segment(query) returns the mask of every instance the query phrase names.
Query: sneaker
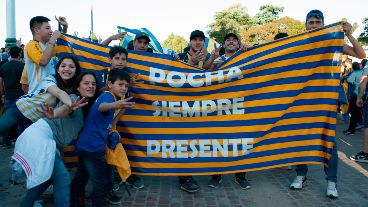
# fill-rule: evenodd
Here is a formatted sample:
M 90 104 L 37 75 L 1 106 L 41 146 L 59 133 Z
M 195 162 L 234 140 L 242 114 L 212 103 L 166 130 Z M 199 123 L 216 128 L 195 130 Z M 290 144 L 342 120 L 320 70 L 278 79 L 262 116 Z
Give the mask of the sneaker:
M 137 189 L 141 189 L 144 188 L 143 180 L 139 177 L 134 175 L 131 175 L 126 181 L 127 184 L 132 186 Z
M 364 125 L 357 125 L 355 129 L 358 130 L 364 127 Z
M 119 181 L 114 182 L 113 186 L 113 190 L 116 192 L 120 189 L 120 185 L 124 184 L 123 183 L 122 179 L 119 183 Z
M 354 135 L 355 133 L 356 132 L 351 132 L 347 130 L 344 130 L 343 133 L 347 135 Z
M 360 152 L 359 152 L 355 155 L 351 156 L 350 159 L 355 161 L 358 162 L 364 163 L 368 163 L 368 153 L 366 153 L 362 151 Z
M 301 189 L 305 186 L 307 178 L 305 177 L 307 176 L 297 176 L 293 181 L 291 185 L 290 184 L 290 189 L 296 190 L 300 190 Z
M 33 207 L 44 207 L 45 205 L 44 201 L 42 200 L 38 200 L 34 202 Z
M 235 182 L 239 185 L 241 189 L 246 190 L 251 188 L 251 186 L 249 182 L 245 179 L 245 176 L 235 176 Z
M 193 178 L 190 178 L 185 181 L 186 182 L 181 183 L 181 189 L 189 193 L 193 193 L 198 191 L 199 189 L 199 187 L 196 182 Z
M 116 205 L 121 203 L 120 198 L 116 195 L 115 191 L 111 190 L 109 190 L 107 194 L 107 199 L 109 200 L 110 204 Z
M 328 181 L 327 186 L 326 196 L 332 198 L 337 198 L 338 196 L 338 192 L 336 187 L 336 183 L 331 181 Z
M 208 187 L 214 188 L 218 188 L 220 184 L 222 181 L 221 175 L 213 175 L 211 179 L 208 184 Z

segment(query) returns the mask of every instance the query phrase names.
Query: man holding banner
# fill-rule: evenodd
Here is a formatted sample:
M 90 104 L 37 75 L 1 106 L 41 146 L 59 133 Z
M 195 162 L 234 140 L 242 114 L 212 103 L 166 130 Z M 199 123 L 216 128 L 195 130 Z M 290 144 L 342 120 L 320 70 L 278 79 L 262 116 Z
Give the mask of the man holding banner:
M 337 177 L 337 168 L 338 162 L 337 147 L 335 139 L 331 157 L 328 162 L 328 167 L 325 167 L 325 172 L 327 176 L 327 187 L 326 196 L 333 198 L 338 198 L 338 192 L 336 187 Z M 350 42 L 352 43 L 353 47 L 349 46 L 345 44 L 343 48 L 343 53 L 352 56 L 359 58 L 365 58 L 365 53 L 362 47 L 358 42 L 352 35 L 351 27 L 352 27 L 349 23 L 345 22 L 343 24 L 343 29 Z M 312 10 L 307 14 L 306 19 L 306 29 L 307 31 L 316 29 L 324 27 L 324 17 L 322 12 L 318 10 Z M 308 168 L 306 164 L 296 165 L 296 170 L 297 176 L 291 184 L 290 187 L 292 189 L 301 189 L 305 185 Z
M 213 55 L 219 57 L 215 59 L 213 64 L 213 68 L 217 67 L 228 59 L 240 50 L 243 52 L 245 52 L 247 48 L 245 44 L 241 44 L 238 37 L 235 33 L 229 33 L 225 35 L 223 42 L 223 46 L 225 50 L 225 54 L 220 56 L 219 55 L 216 46 L 214 51 L 216 52 L 211 55 Z M 245 177 L 246 172 L 240 172 L 235 174 L 235 181 L 240 187 L 242 189 L 246 190 L 251 188 L 250 184 Z M 208 184 L 209 187 L 216 188 L 219 186 L 222 181 L 221 174 L 217 174 L 219 175 L 212 175 L 212 177 Z

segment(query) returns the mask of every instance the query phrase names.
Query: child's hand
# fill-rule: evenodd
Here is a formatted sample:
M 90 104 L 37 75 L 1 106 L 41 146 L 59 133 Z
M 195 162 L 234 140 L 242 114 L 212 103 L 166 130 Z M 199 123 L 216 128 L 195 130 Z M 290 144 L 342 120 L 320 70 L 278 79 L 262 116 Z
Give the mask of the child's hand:
M 44 103 L 41 105 L 41 109 L 38 109 L 38 111 L 42 112 L 45 116 L 46 117 L 50 119 L 53 119 L 54 117 L 54 112 L 53 108 L 48 106 L 48 104 Z
M 50 39 L 50 42 L 55 43 L 57 39 L 61 37 L 61 32 L 57 30 L 55 30 L 52 35 Z
M 61 15 L 58 19 L 55 15 L 55 18 L 58 22 L 59 24 L 65 27 L 68 27 L 68 22 L 67 22 L 65 17 L 61 17 Z
M 139 77 L 140 74 L 136 74 L 135 76 L 131 78 L 130 84 L 133 88 L 134 87 L 138 84 L 143 82 L 144 81 L 140 78 Z
M 78 110 L 78 109 L 83 107 L 87 105 L 88 103 L 87 101 L 86 103 L 86 98 L 84 97 L 81 99 L 80 99 L 79 95 L 75 102 L 73 102 L 70 108 L 70 109 L 74 111 Z
M 129 100 L 130 100 L 134 97 L 131 97 L 127 98 L 123 100 L 116 101 L 114 104 L 115 104 L 115 107 L 113 108 L 120 109 L 133 108 L 135 104 L 135 102 L 129 102 Z

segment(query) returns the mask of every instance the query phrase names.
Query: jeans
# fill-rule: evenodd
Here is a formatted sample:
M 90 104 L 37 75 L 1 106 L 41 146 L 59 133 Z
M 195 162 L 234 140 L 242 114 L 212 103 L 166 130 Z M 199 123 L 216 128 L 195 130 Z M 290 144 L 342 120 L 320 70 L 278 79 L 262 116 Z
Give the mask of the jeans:
M 92 202 L 92 206 L 97 207 L 101 207 L 109 186 L 110 174 L 112 170 L 112 167 L 106 163 L 105 156 L 105 152 L 80 152 L 79 157 L 79 161 L 80 161 L 78 170 L 76 175 L 72 183 L 72 198 L 78 196 L 78 192 L 84 192 L 85 187 L 86 183 L 85 177 L 86 173 L 92 180 L 93 185 L 93 189 L 91 197 Z
M 12 105 L 7 108 L 7 109 L 0 118 L 0 136 L 2 136 L 10 129 L 18 124 L 24 129 L 31 125 L 32 123 L 32 121 L 25 117 L 19 110 L 15 104 L 14 102 Z
M 350 100 L 349 101 L 349 105 L 351 114 L 350 123 L 348 130 L 350 132 L 354 133 L 360 116 L 361 114 L 361 108 L 360 108 L 356 105 L 357 97 L 358 96 L 351 96 Z
M 58 153 L 56 153 L 54 166 L 52 174 L 51 179 L 33 188 L 27 190 L 27 192 L 20 205 L 22 207 L 33 207 L 34 202 L 39 199 L 42 193 L 52 184 L 53 186 L 53 195 L 54 201 L 53 206 L 60 207 L 70 207 L 70 175 Z
M 19 130 L 17 125 L 15 125 L 8 130 L 2 134 L 1 134 L 0 138 L 2 135 L 2 144 L 5 146 L 10 146 L 11 142 L 10 138 L 13 137 L 17 137 L 24 129 L 19 128 Z M 5 99 L 4 102 L 4 113 L 16 100 L 9 100 Z
M 337 181 L 337 176 L 338 160 L 337 147 L 336 140 L 334 140 L 334 145 L 333 147 L 331 156 L 327 164 L 328 164 L 327 168 L 325 165 L 324 169 L 326 176 L 326 180 L 331 181 L 336 183 Z M 303 165 L 298 165 L 296 166 L 296 170 L 297 176 L 306 176 L 308 170 L 308 166 L 305 164 L 301 164 Z

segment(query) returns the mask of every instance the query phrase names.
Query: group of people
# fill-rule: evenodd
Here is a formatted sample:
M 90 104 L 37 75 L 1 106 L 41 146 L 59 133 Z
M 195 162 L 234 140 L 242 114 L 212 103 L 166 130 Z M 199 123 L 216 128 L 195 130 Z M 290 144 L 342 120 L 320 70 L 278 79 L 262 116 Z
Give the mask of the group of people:
M 112 136 L 117 122 L 124 114 L 125 109 L 134 107 L 135 103 L 125 97 L 129 87 L 134 87 L 140 82 L 137 76 L 131 77 L 124 70 L 128 61 L 128 51 L 120 46 L 115 46 L 110 49 L 109 54 L 111 66 L 107 69 L 108 75 L 104 85 L 99 86 L 95 74 L 91 72 L 81 72 L 78 60 L 72 55 L 61 58 L 54 67 L 52 58 L 57 51 L 56 41 L 62 34 L 67 32 L 68 24 L 65 18 L 61 17 L 56 19 L 62 27 L 62 31 L 52 31 L 49 23 L 50 19 L 38 15 L 30 20 L 30 29 L 34 38 L 25 46 L 24 51 L 17 47 L 11 47 L 9 51 L 10 57 L 7 63 L 3 64 L 0 69 L 0 95 L 4 95 L 5 110 L 0 118 L 0 136 L 6 137 L 8 132 L 13 128 L 18 126 L 20 134 L 16 142 L 12 158 L 23 168 L 27 178 L 27 191 L 20 206 L 32 206 L 49 186 L 53 184 L 54 206 L 82 206 L 85 198 L 85 188 L 89 178 L 94 186 L 91 197 L 93 206 L 102 206 L 105 198 L 109 200 L 111 204 L 120 204 L 120 199 L 114 191 L 114 167 L 106 163 L 105 156 L 106 146 L 112 149 L 120 142 L 119 136 Z M 220 54 L 220 47 L 216 47 L 210 54 L 205 47 L 205 34 L 199 30 L 194 30 L 190 36 L 189 49 L 173 58 L 204 70 L 210 70 L 215 68 L 239 51 L 244 52 L 248 49 L 235 33 L 229 33 L 224 37 L 222 46 L 224 54 Z M 326 195 L 333 198 L 338 198 L 337 183 L 337 146 L 335 141 L 330 161 L 325 169 L 327 182 Z M 62 160 L 62 149 L 73 142 L 79 157 L 78 171 L 72 180 Z M 351 33 L 351 27 L 350 23 L 343 23 L 343 29 L 352 46 L 344 45 L 343 50 L 344 54 L 362 59 L 366 57 L 364 50 Z M 305 24 L 308 31 L 324 26 L 324 17 L 322 12 L 318 10 L 312 10 L 307 15 Z M 296 177 L 290 185 L 291 189 L 302 189 L 306 182 L 308 165 L 296 165 Z M 136 35 L 131 50 L 142 52 L 151 52 L 149 47 L 150 37 L 142 32 Z M 199 186 L 192 176 L 179 176 L 180 188 L 186 192 L 193 193 L 199 190 Z M 137 189 L 144 188 L 143 178 L 133 174 L 125 182 Z M 244 190 L 252 187 L 245 177 L 245 172 L 235 174 L 235 182 Z M 209 181 L 208 186 L 215 188 L 219 187 L 222 180 L 220 175 L 213 175 Z M 124 33 L 111 36 L 102 43 L 108 45 L 111 41 L 124 37 Z M 356 96 L 357 104 L 361 106 L 362 97 L 360 91 Z M 277 34 L 274 39 L 285 38 L 287 34 Z M 19 60 L 24 53 L 24 64 Z M 365 146 L 363 153 L 368 153 L 368 147 Z M 9 145 L 8 140 L 4 138 L 4 144 Z M 355 84 L 359 78 L 346 78 L 353 79 Z M 367 109 L 368 103 L 364 102 Z

